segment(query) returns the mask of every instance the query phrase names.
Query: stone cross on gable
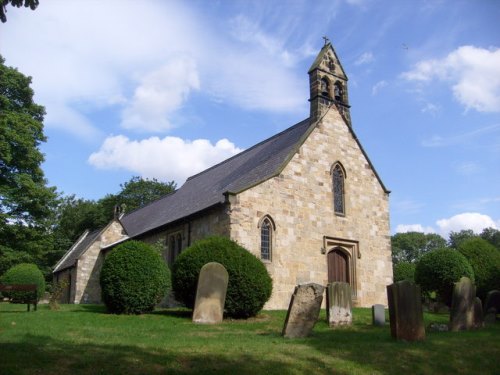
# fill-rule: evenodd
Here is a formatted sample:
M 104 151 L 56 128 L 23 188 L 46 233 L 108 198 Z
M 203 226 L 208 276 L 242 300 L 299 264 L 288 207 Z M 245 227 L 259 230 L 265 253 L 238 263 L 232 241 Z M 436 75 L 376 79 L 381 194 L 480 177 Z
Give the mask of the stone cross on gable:
M 324 45 L 328 45 L 326 44 L 330 43 L 330 41 L 328 37 L 326 36 L 321 37 L 323 38 L 325 42 Z

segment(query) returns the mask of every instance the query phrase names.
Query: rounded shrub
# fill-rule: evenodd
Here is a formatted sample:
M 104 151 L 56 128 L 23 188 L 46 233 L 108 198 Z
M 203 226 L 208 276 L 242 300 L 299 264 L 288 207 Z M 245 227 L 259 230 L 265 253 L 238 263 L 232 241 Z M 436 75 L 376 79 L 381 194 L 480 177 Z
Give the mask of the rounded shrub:
M 103 300 L 109 312 L 119 314 L 139 314 L 152 311 L 155 307 L 168 292 L 171 286 L 170 271 L 158 252 L 150 245 L 137 241 L 129 241 L 118 246 L 106 256 L 101 270 L 100 279 Z
M 29 263 L 21 263 L 7 270 L 1 278 L 0 283 L 5 284 L 37 284 L 37 299 L 39 300 L 43 295 L 45 291 L 45 280 L 43 274 L 35 264 Z M 25 303 L 26 300 L 32 296 L 32 292 L 25 292 L 20 291 L 16 292 L 3 292 L 4 296 L 11 298 L 13 303 Z
M 489 290 L 500 290 L 500 251 L 487 241 L 479 237 L 474 237 L 463 241 L 458 247 L 458 251 L 465 256 L 473 268 L 477 290 L 477 296 L 484 300 Z
M 188 308 L 194 308 L 198 277 L 202 267 L 209 262 L 218 262 L 226 268 L 229 277 L 225 305 L 225 314 L 230 317 L 237 318 L 247 318 L 255 315 L 260 311 L 271 295 L 272 289 L 272 280 L 262 262 L 255 256 L 235 242 L 223 237 L 214 236 L 198 241 L 179 255 L 173 265 L 172 272 L 172 281 L 174 293 L 177 300 L 184 303 Z
M 405 280 L 409 281 L 414 282 L 415 276 L 415 271 L 416 265 L 415 263 L 405 262 L 400 262 L 398 263 L 393 265 L 393 274 L 394 282 L 402 281 Z
M 416 266 L 415 273 L 415 282 L 420 285 L 424 293 L 428 293 L 435 292 L 438 299 L 450 306 L 454 284 L 460 280 L 463 276 L 470 278 L 474 283 L 474 273 L 470 264 L 464 256 L 458 251 L 446 248 L 434 250 L 427 253 L 421 257 Z

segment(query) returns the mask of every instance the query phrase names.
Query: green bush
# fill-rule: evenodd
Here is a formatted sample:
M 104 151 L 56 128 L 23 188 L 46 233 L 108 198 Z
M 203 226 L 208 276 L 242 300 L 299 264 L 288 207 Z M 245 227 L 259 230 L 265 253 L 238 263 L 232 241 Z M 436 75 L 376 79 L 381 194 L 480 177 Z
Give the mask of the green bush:
M 139 314 L 152 311 L 155 307 L 168 292 L 171 286 L 170 271 L 158 252 L 150 245 L 136 241 L 130 241 L 117 246 L 105 259 L 101 270 L 100 281 L 103 300 L 109 312 L 119 314 Z
M 473 268 L 477 289 L 477 296 L 484 300 L 488 292 L 495 289 L 500 290 L 500 251 L 497 249 L 487 241 L 481 238 L 475 237 L 463 241 L 458 247 L 459 252 L 465 256 Z
M 414 282 L 415 276 L 415 271 L 416 265 L 415 263 L 405 262 L 399 262 L 401 263 L 394 264 L 393 267 L 393 276 L 394 282 L 396 282 L 406 280 L 413 282 Z
M 192 246 L 181 253 L 173 264 L 172 275 L 173 288 L 176 299 L 184 303 L 188 308 L 193 308 L 195 301 L 198 277 L 202 266 L 210 262 L 218 262 L 226 268 L 229 278 L 225 304 L 225 314 L 230 317 L 237 318 L 247 318 L 255 315 L 260 311 L 271 295 L 272 289 L 272 280 L 262 262 L 248 251 L 233 241 L 223 237 L 211 237 L 195 242 Z
M 415 282 L 421 286 L 422 292 L 427 293 L 435 292 L 438 299 L 450 306 L 454 284 L 463 276 L 469 277 L 474 283 L 474 273 L 470 264 L 464 256 L 459 252 L 455 250 L 445 248 L 432 251 L 423 255 L 416 265 L 415 274 Z
M 0 283 L 5 284 L 37 284 L 37 300 L 43 297 L 45 290 L 45 280 L 43 274 L 35 264 L 29 263 L 21 263 L 7 270 L 1 278 Z M 25 303 L 32 296 L 32 292 L 3 292 L 4 296 L 12 299 L 12 303 Z

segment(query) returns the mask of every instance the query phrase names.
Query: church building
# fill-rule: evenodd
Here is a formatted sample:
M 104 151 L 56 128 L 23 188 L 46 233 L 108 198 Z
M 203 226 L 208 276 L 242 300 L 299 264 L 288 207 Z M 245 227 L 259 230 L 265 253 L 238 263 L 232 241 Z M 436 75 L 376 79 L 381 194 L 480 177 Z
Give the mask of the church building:
M 64 301 L 71 303 L 101 303 L 99 273 L 106 253 L 119 243 L 131 239 L 162 245 L 164 260 L 171 265 L 178 254 L 198 240 L 211 235 L 226 236 L 239 243 L 263 262 L 273 280 L 273 292 L 264 309 L 287 309 L 296 284 L 312 282 L 324 285 L 333 281 L 348 282 L 352 288 L 354 306 L 370 306 L 374 304 L 387 304 L 386 286 L 392 283 L 392 270 L 389 221 L 389 193 L 357 138 L 351 122 L 346 74 L 330 42 L 326 42 L 309 70 L 310 90 L 310 117 L 212 167 L 189 178 L 178 190 L 126 215 L 117 214 L 107 226 L 94 232 L 85 232 L 60 260 L 54 270 L 55 280 L 68 280 Z

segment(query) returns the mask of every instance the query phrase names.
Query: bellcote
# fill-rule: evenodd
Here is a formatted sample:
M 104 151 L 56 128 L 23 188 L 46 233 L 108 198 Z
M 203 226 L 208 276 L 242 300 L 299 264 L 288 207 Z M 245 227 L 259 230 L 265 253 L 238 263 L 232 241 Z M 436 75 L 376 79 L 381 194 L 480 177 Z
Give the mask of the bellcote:
M 348 79 L 333 47 L 326 37 L 325 44 L 314 61 L 308 72 L 310 83 L 310 95 L 311 111 L 310 116 L 313 121 L 318 120 L 325 112 L 330 107 L 335 105 L 350 127 L 351 125 L 347 86 Z

